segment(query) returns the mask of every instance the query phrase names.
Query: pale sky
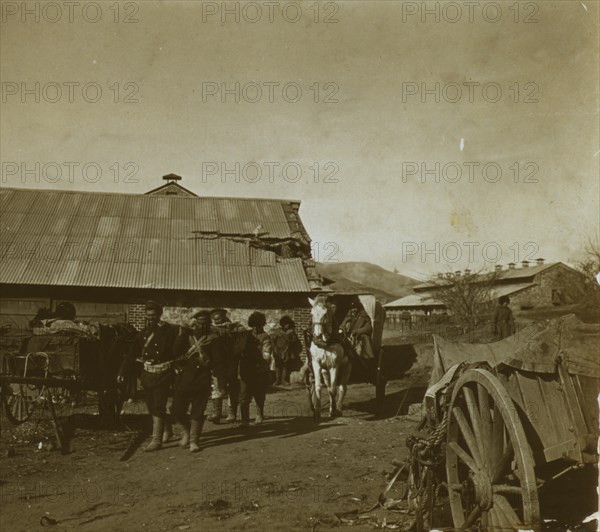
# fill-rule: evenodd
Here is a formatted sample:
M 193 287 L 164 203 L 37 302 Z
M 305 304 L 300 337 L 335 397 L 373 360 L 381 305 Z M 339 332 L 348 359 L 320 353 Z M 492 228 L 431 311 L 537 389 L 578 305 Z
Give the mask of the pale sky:
M 122 2 L 117 13 L 114 2 L 98 2 L 102 12 L 55 2 L 62 10 L 36 2 L 39 16 L 20 13 L 22 2 L 2 2 L 1 45 L 2 112 L 1 135 L 2 186 L 141 193 L 161 185 L 164 173 L 183 175 L 182 185 L 200 195 L 301 199 L 301 214 L 320 260 L 367 261 L 413 276 L 446 269 L 479 268 L 486 259 L 503 263 L 542 256 L 547 260 L 572 260 L 599 225 L 599 1 L 502 2 L 473 5 L 471 14 L 465 2 L 426 3 L 433 13 L 422 18 L 422 2 L 378 1 L 322 2 L 316 19 L 315 2 L 228 2 L 233 13 L 222 22 L 222 2 Z M 422 184 L 422 162 L 431 170 L 439 163 L 439 184 L 432 173 Z M 263 175 L 255 184 L 246 181 L 240 171 L 246 165 L 251 180 L 258 165 Z M 67 163 L 78 163 L 70 183 Z M 94 162 L 85 180 L 80 167 Z M 454 178 L 457 167 L 463 171 L 459 182 L 445 182 Z M 233 90 L 222 102 L 222 84 Z M 57 166 L 63 176 L 52 184 Z M 94 167 L 103 171 L 94 184 Z M 436 103 L 435 83 L 442 93 Z M 303 177 L 293 183 L 298 167 Z M 122 182 L 131 167 L 134 176 Z M 287 180 L 280 172 L 287 163 Z M 238 82 L 240 101 L 235 101 Z

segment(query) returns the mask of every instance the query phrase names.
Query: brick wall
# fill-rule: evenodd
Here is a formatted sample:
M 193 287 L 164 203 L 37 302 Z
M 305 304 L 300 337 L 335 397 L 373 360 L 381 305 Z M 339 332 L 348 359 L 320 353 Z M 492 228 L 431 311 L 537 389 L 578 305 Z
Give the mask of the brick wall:
M 127 322 L 135 327 L 140 331 L 145 325 L 145 304 L 129 304 L 127 314 Z
M 306 329 L 309 327 L 311 318 L 311 308 L 294 308 L 291 317 L 295 321 L 297 329 Z
M 306 308 L 295 308 L 293 313 L 291 316 L 296 324 L 296 329 L 302 343 L 304 349 L 306 349 L 304 338 L 303 329 L 309 329 L 311 321 L 311 308 L 310 307 Z

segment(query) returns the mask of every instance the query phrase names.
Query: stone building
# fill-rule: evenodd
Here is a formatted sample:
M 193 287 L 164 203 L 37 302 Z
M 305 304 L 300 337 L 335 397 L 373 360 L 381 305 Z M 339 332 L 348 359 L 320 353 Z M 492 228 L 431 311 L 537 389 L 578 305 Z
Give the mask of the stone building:
M 539 258 L 533 263 L 524 260 L 519 268 L 515 263 L 509 263 L 507 267 L 496 265 L 493 277 L 491 296 L 496 299 L 504 295 L 509 296 L 513 310 L 526 310 L 534 308 L 557 306 L 575 303 L 578 292 L 577 287 L 582 275 L 578 271 L 562 262 L 545 263 L 544 259 Z M 388 319 L 388 324 L 394 326 L 407 320 L 441 314 L 445 314 L 447 310 L 444 304 L 436 298 L 436 291 L 440 289 L 440 281 L 432 280 L 413 286 L 414 293 L 384 305 Z M 483 276 L 474 276 L 472 281 L 476 282 Z

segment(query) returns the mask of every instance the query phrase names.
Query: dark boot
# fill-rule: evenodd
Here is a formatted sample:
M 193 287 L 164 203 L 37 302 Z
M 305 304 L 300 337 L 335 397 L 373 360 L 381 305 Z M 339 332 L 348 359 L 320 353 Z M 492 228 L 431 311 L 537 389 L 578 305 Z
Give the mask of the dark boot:
M 285 368 L 282 368 L 282 383 L 285 385 L 290 385 L 290 373 L 288 368 L 287 367 L 283 367 Z
M 257 414 L 254 421 L 255 425 L 257 425 L 261 424 L 264 420 L 264 404 L 262 405 L 258 405 L 257 403 Z
M 223 398 L 212 399 L 213 412 L 208 418 L 208 420 L 215 424 L 219 423 L 222 417 L 222 410 Z
M 162 448 L 162 440 L 164 428 L 164 419 L 153 415 L 153 427 L 152 438 L 151 443 L 143 450 L 146 452 L 151 452 L 159 450 Z
M 194 453 L 200 451 L 199 443 L 199 439 L 203 426 L 203 421 L 200 421 L 192 419 L 191 421 L 190 434 L 190 440 L 189 444 L 190 448 L 190 452 Z
M 187 448 L 190 443 L 190 426 L 188 425 L 180 425 L 181 427 L 181 437 L 179 443 L 179 445 L 183 448 Z
M 283 368 L 279 367 L 276 367 L 275 370 L 276 378 L 274 383 L 277 387 L 278 386 L 282 384 L 282 378 Z
M 250 405 L 246 403 L 242 403 L 240 407 L 241 415 L 241 422 L 240 426 L 241 428 L 245 428 L 249 427 L 250 419 L 249 415 Z
M 237 416 L 237 403 L 231 402 L 229 406 L 229 411 L 226 420 L 227 423 L 235 423 Z
M 164 444 L 168 442 L 174 438 L 173 430 L 171 421 L 168 415 L 167 415 L 164 420 L 164 429 L 162 437 L 162 443 Z

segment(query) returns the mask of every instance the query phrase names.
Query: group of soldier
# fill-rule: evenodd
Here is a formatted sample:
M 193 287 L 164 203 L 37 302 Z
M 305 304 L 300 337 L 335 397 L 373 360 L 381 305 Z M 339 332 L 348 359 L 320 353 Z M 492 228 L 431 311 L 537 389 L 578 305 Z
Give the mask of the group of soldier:
M 290 372 L 300 370 L 301 380 L 310 381 L 308 363 L 303 366 L 300 357 L 302 345 L 296 333 L 294 320 L 284 315 L 279 321 L 279 326 L 269 333 L 265 332 L 266 316 L 260 312 L 253 312 L 248 319 L 247 326 L 229 320 L 226 309 L 201 310 L 192 316 L 189 327 L 178 326 L 163 320 L 163 306 L 149 300 L 145 307 L 146 326 L 140 331 L 136 331 L 131 347 L 126 349 L 117 376 L 117 381 L 125 396 L 131 397 L 135 394 L 138 375 L 143 390 L 148 412 L 152 419 L 152 438 L 145 451 L 157 451 L 173 437 L 172 418 L 180 427 L 180 445 L 194 453 L 200 451 L 199 442 L 208 403 L 212 398 L 212 413 L 207 419 L 215 424 L 222 420 L 224 403 L 227 399 L 228 409 L 225 421 L 231 423 L 238 422 L 238 407 L 240 414 L 240 428 L 247 428 L 250 423 L 250 406 L 253 399 L 256 406 L 255 425 L 263 422 L 266 395 L 270 385 L 290 385 Z M 357 300 L 353 303 L 341 324 L 335 318 L 337 311 L 336 303 L 327 297 L 327 303 L 333 317 L 333 334 L 330 341 L 344 344 L 347 350 L 364 360 L 374 359 L 370 340 L 372 325 L 370 318 Z M 77 322 L 75 305 L 67 302 L 58 304 L 54 312 L 42 308 L 30 324 L 33 330 L 91 335 L 98 332 L 93 325 Z M 311 339 L 309 334 L 304 343 L 309 344 Z M 172 396 L 172 400 L 168 413 L 167 406 Z
M 146 305 L 146 326 L 137 336 L 132 349 L 125 356 L 118 375 L 118 381 L 123 383 L 132 372 L 137 361 L 142 364 L 140 379 L 149 413 L 152 417 L 152 439 L 145 451 L 157 451 L 173 436 L 167 406 L 170 395 L 172 399 L 170 413 L 181 429 L 180 445 L 192 452 L 199 452 L 199 438 L 203 428 L 205 411 L 211 397 L 213 410 L 209 420 L 218 424 L 222 418 L 223 402 L 227 397 L 229 410 L 226 422 L 236 422 L 238 407 L 241 415 L 240 428 L 249 427 L 250 405 L 253 399 L 256 404 L 255 424 L 261 424 L 264 418 L 264 407 L 267 390 L 271 383 L 271 367 L 277 375 L 276 384 L 289 383 L 289 371 L 294 360 L 299 360 L 301 344 L 294 330 L 294 322 L 286 315 L 280 321 L 280 328 L 270 335 L 265 331 L 266 319 L 264 313 L 254 312 L 248 318 L 248 327 L 229 321 L 225 309 L 201 310 L 193 315 L 191 327 L 178 327 L 162 320 L 163 308 L 150 300 Z

